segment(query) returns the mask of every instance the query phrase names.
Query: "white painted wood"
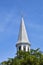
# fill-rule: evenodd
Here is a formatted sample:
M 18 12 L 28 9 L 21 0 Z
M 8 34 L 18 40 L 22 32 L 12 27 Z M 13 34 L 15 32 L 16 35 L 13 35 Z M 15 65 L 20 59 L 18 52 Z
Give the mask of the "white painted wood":
M 19 46 L 21 46 L 21 50 L 23 51 L 24 50 L 24 46 L 26 46 L 26 51 L 25 49 L 26 53 L 28 51 L 30 50 L 30 42 L 29 42 L 26 30 L 24 22 L 24 21 L 23 17 L 22 19 L 20 27 L 20 30 L 18 40 L 16 45 L 17 49 L 18 52 L 19 50 Z M 29 50 L 28 49 L 29 47 Z

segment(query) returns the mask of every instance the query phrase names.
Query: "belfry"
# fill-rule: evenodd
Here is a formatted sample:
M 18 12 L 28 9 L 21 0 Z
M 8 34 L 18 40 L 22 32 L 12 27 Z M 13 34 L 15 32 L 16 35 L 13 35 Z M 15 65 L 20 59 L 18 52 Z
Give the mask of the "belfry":
M 28 38 L 25 26 L 23 16 L 22 18 L 20 26 L 20 29 L 18 39 L 17 44 L 16 42 L 17 51 L 22 50 L 23 51 L 27 51 L 25 52 L 30 51 L 30 42 Z

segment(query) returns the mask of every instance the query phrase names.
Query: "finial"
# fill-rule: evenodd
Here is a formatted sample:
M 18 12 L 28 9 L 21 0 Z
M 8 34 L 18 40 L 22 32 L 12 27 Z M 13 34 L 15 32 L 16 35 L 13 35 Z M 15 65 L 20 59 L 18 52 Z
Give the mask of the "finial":
M 23 11 L 21 11 L 21 18 L 24 18 L 23 13 Z

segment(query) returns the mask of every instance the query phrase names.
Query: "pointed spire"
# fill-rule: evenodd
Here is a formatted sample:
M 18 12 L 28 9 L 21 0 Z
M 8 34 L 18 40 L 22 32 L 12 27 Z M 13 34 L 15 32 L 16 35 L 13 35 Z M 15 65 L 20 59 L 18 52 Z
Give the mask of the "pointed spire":
M 30 45 L 30 42 L 29 42 L 26 30 L 23 17 L 22 16 L 21 25 L 20 23 L 20 28 L 18 40 L 17 44 L 20 43 L 29 43 Z

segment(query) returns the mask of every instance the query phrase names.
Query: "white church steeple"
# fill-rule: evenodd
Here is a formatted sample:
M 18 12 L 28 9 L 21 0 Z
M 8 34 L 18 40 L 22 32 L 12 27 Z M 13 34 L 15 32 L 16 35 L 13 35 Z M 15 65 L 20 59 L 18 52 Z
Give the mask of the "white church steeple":
M 18 40 L 16 46 L 18 50 L 22 50 L 23 52 L 23 50 L 27 51 L 30 50 L 30 42 L 29 42 L 26 30 L 23 17 L 22 16 L 21 25 L 20 23 L 20 28 Z

